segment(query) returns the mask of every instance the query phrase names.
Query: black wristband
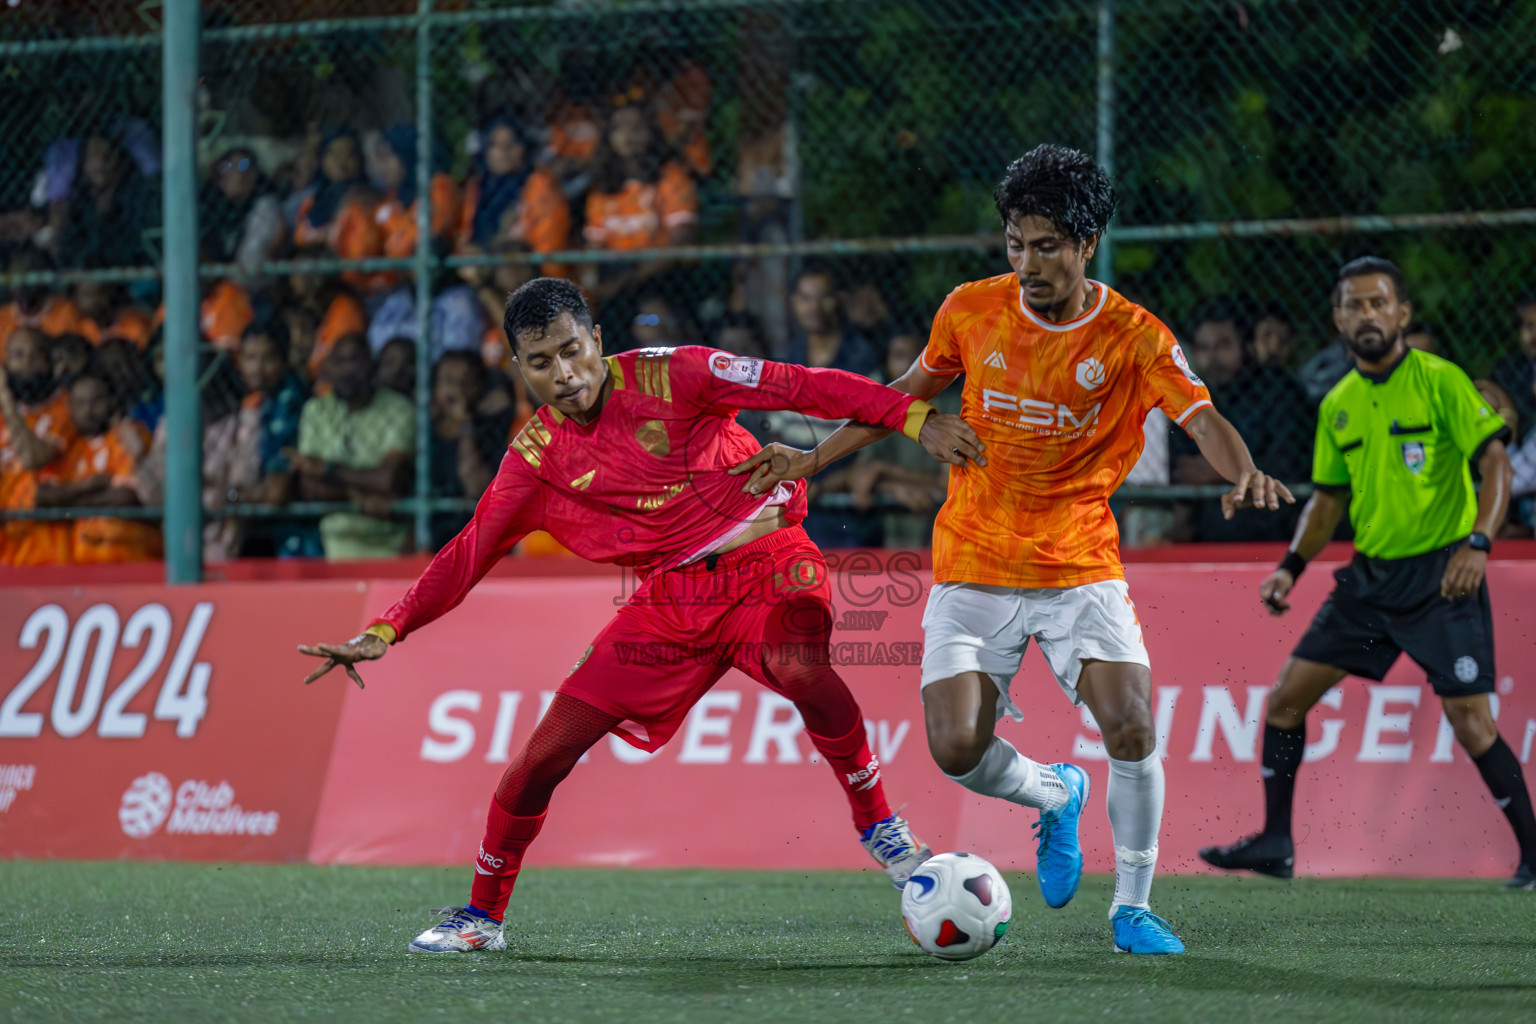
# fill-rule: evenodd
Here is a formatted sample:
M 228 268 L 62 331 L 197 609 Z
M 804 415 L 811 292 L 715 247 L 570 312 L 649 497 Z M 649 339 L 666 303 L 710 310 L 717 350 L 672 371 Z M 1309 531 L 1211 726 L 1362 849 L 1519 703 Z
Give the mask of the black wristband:
M 1481 532 L 1472 532 L 1467 539 L 1467 545 L 1470 549 L 1487 553 L 1491 552 L 1492 542 L 1490 538 L 1485 534 Z
M 1309 563 L 1294 550 L 1288 550 L 1279 564 L 1278 569 L 1289 572 L 1295 581 L 1301 576 Z

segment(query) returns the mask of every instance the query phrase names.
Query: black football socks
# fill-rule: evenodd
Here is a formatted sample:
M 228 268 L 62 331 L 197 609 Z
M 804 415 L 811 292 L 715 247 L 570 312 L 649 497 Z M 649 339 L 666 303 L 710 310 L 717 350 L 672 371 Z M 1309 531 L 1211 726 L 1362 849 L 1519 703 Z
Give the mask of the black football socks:
M 1266 809 L 1264 836 L 1289 839 L 1291 835 L 1292 811 L 1297 770 L 1302 762 L 1305 744 L 1305 724 L 1290 730 L 1279 728 L 1265 722 L 1261 763 Z
M 1521 864 L 1536 868 L 1536 819 L 1520 763 L 1501 735 L 1486 752 L 1473 759 L 1492 795 L 1511 824 L 1520 847 Z M 1269 749 L 1266 736 L 1266 756 Z

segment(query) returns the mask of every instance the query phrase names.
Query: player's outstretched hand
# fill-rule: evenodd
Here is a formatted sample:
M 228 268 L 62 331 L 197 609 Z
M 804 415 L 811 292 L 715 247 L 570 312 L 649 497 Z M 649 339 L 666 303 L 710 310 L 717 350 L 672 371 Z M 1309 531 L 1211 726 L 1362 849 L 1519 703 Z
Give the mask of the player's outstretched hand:
M 1454 601 L 1476 593 L 1482 585 L 1486 569 L 1487 553 L 1463 545 L 1449 559 L 1442 581 L 1442 596 Z
M 1293 504 L 1296 498 L 1283 483 L 1257 469 L 1251 469 L 1243 473 L 1230 491 L 1221 497 L 1224 518 L 1230 520 L 1237 510 L 1250 507 L 1273 510 L 1279 510 L 1281 500 Z
M 314 682 L 339 665 L 344 668 L 347 674 L 360 688 L 364 688 L 364 682 L 354 667 L 355 662 L 380 659 L 387 653 L 388 645 L 383 638 L 371 633 L 364 633 L 342 644 L 299 645 L 298 650 L 303 654 L 325 659 L 324 663 L 304 679 L 306 685 Z
M 952 414 L 932 413 L 925 420 L 919 434 L 919 442 L 935 460 L 961 466 L 973 463 L 978 466 L 985 466 L 984 446 L 971 426 L 958 415 Z
M 1282 615 L 1291 608 L 1287 598 L 1295 583 L 1295 578 L 1287 569 L 1277 569 L 1261 583 L 1260 592 L 1261 599 L 1273 615 Z
M 815 452 L 797 449 L 775 441 L 764 447 L 756 454 L 727 471 L 730 475 L 750 474 L 743 486 L 743 492 L 755 495 L 771 493 L 781 482 L 806 478 L 814 474 L 818 468 Z

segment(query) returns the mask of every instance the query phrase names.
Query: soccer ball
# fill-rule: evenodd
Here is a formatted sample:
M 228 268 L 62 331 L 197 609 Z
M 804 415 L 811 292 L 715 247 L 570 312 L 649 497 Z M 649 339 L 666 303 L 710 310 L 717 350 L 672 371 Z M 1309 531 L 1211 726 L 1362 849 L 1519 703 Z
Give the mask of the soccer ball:
M 902 915 L 909 934 L 915 943 L 926 952 L 943 960 L 962 961 L 978 957 L 993 947 L 1005 935 L 1011 916 L 1011 893 L 999 871 L 985 859 L 966 853 L 943 853 L 928 860 L 912 874 L 902 893 Z

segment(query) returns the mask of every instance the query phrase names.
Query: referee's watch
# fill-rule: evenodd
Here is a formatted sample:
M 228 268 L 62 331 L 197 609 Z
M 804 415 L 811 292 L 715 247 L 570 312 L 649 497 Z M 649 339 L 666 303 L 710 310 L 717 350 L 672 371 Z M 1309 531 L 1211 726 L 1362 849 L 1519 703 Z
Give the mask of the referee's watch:
M 1479 532 L 1472 532 L 1467 539 L 1467 545 L 1471 550 L 1480 551 L 1486 554 L 1491 552 L 1492 546 L 1492 541 L 1485 533 Z

